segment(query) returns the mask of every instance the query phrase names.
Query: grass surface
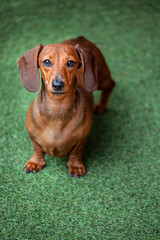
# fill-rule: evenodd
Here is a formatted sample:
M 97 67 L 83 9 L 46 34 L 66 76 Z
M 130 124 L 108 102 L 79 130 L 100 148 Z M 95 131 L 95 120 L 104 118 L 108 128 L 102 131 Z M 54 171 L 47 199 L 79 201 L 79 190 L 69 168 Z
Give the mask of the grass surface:
M 151 1 L 143 0 L 128 1 L 88 0 L 75 1 L 71 0 L 24 1 L 6 0 L 1 2 L 0 13 L 1 20 L 0 25 L 1 38 L 0 43 L 0 71 L 1 75 L 0 88 L 0 166 L 1 176 L 0 201 L 1 205 L 0 212 L 1 226 L 0 239 L 7 240 L 68 240 L 89 239 L 93 240 L 112 239 L 146 239 L 160 239 L 160 208 L 159 204 L 160 194 L 160 139 L 160 42 L 160 2 L 156 0 Z M 30 103 L 36 96 L 28 92 L 21 85 L 15 60 L 25 52 L 39 43 L 45 44 L 59 42 L 65 39 L 75 37 L 79 35 L 83 35 L 97 44 L 102 51 L 107 61 L 117 85 L 110 99 L 108 112 L 102 117 L 94 116 L 93 127 L 84 151 L 84 160 L 87 170 L 86 176 L 80 179 L 75 179 L 67 175 L 66 160 L 46 156 L 47 166 L 37 174 L 24 174 L 23 167 L 32 154 L 32 147 L 24 125 L 25 114 Z M 99 98 L 99 92 L 95 92 L 95 99 Z

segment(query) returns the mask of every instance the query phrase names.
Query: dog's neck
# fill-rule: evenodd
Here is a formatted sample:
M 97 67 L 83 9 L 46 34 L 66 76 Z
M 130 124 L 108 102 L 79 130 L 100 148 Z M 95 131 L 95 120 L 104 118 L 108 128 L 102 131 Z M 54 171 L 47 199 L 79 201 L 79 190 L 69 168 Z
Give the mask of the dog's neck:
M 63 120 L 71 119 L 75 113 L 76 113 L 78 104 L 80 100 L 80 96 L 79 92 L 76 88 L 72 88 L 71 87 L 70 92 L 66 93 L 63 95 L 58 95 L 58 96 L 48 92 L 45 88 L 44 84 L 42 82 L 42 86 L 40 91 L 37 96 L 35 103 L 39 110 L 40 114 L 46 118 L 51 121 L 60 120 L 65 121 Z

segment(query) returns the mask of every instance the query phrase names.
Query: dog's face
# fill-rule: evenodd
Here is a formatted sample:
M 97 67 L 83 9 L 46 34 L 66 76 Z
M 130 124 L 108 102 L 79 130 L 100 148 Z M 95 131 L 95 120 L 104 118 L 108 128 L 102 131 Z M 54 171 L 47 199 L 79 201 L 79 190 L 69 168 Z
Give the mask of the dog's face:
M 61 95 L 66 93 L 74 86 L 76 73 L 80 65 L 80 60 L 76 51 L 74 47 L 72 46 L 61 44 L 51 44 L 49 45 L 45 45 L 41 51 L 38 58 L 38 63 L 46 90 L 50 93 L 57 95 Z
M 17 64 L 20 76 L 21 81 L 24 86 L 27 90 L 31 92 L 37 92 L 40 86 L 40 78 L 38 68 L 40 68 L 41 73 L 43 81 L 43 85 L 47 91 L 51 96 L 56 95 L 63 95 L 68 92 L 75 87 L 76 81 L 76 73 L 79 67 L 82 65 L 81 77 L 82 77 L 84 88 L 88 91 L 92 91 L 96 89 L 97 85 L 97 69 L 94 55 L 86 50 L 81 48 L 78 44 L 75 46 L 62 44 L 52 44 L 43 46 L 39 44 L 34 48 L 28 51 L 17 60 Z

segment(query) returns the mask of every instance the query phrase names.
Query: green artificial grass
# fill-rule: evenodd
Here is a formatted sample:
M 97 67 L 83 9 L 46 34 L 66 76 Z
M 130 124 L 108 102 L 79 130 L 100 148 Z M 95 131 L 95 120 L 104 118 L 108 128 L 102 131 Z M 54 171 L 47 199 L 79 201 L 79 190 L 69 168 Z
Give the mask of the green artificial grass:
M 41 0 L 33 1 L 5 0 L 0 3 L 0 30 L 1 34 L 0 43 L 0 71 L 1 75 L 0 88 L 0 181 L 0 214 L 1 226 L 0 239 L 7 240 L 74 240 L 133 239 L 156 240 L 160 238 L 160 139 L 160 0 L 149 1 L 145 0 L 126 1 L 114 0 L 83 0 L 79 1 L 67 0 Z M 24 123 L 27 108 L 36 95 L 27 92 L 21 84 L 16 64 L 16 59 L 39 43 L 46 44 L 59 42 L 79 35 L 83 35 L 98 45 L 105 57 L 117 84 L 109 101 L 108 110 L 104 116 L 93 116 L 93 127 L 85 147 L 83 156 L 87 172 L 86 176 L 80 179 L 67 176 L 66 159 L 53 158 L 47 155 L 46 160 L 47 165 L 42 171 L 36 174 L 25 174 L 23 167 L 32 154 L 32 146 L 27 134 Z M 95 99 L 98 100 L 99 92 L 95 91 Z

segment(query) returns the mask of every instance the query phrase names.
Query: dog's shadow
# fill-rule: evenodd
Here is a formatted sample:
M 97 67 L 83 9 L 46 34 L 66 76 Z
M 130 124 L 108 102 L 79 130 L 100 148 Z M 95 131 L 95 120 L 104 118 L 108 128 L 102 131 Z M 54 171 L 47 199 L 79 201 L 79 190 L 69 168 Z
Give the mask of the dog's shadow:
M 89 167 L 92 162 L 92 164 L 96 163 L 99 164 L 97 160 L 102 159 L 100 162 L 107 161 L 109 160 L 104 156 L 109 155 L 109 154 L 114 148 L 115 146 L 116 130 L 117 132 L 116 121 L 117 112 L 116 111 L 112 109 L 108 109 L 104 115 L 93 115 L 92 128 L 90 134 L 87 139 L 83 152 L 83 160 L 87 168 Z

